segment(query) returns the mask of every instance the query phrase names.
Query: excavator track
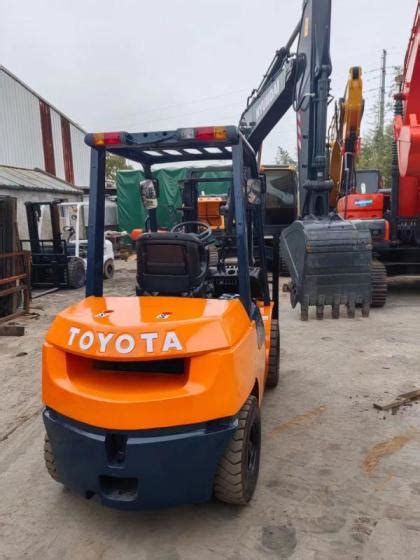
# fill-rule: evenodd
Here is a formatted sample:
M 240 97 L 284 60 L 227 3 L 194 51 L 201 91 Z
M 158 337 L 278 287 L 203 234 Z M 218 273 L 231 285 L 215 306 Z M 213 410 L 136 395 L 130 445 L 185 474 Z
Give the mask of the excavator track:
M 381 308 L 385 305 L 387 296 L 387 274 L 386 269 L 383 263 L 378 260 L 374 259 L 372 262 L 371 274 L 372 288 L 372 297 L 371 306 L 374 308 Z

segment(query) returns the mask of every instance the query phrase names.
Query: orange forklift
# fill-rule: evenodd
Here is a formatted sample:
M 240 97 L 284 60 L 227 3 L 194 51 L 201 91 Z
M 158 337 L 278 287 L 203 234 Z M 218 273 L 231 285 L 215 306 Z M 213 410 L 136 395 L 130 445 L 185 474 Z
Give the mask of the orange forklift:
M 87 134 L 86 142 L 91 148 L 91 170 L 86 298 L 56 315 L 44 342 L 42 393 L 44 408 L 46 467 L 53 478 L 71 490 L 88 498 L 98 496 L 103 504 L 120 509 L 154 508 L 207 501 L 213 497 L 232 504 L 247 504 L 254 493 L 258 478 L 261 442 L 260 408 L 266 386 L 277 386 L 279 375 L 278 278 L 274 272 L 271 298 L 265 262 L 262 212 L 265 187 L 263 177 L 259 175 L 256 154 L 236 126 L 222 126 L 139 133 L 116 132 Z M 103 295 L 102 255 L 104 226 L 105 160 L 107 151 L 142 164 L 146 178 L 138 188 L 148 215 L 149 230 L 137 239 L 137 283 L 135 296 Z M 156 213 L 160 187 L 151 170 L 155 164 L 215 159 L 232 161 L 232 185 L 226 204 L 224 230 L 215 238 L 211 226 L 192 214 L 168 231 L 160 231 Z

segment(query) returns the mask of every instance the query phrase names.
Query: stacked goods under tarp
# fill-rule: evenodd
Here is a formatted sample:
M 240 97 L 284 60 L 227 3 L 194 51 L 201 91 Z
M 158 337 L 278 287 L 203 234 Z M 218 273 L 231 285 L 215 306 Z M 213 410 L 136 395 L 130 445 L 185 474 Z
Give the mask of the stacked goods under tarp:
M 153 175 L 159 182 L 160 191 L 157 215 L 159 226 L 165 228 L 170 228 L 182 219 L 180 208 L 182 207 L 181 192 L 179 188 L 179 184 L 191 177 L 201 177 L 205 179 L 220 177 L 220 181 L 214 182 L 198 183 L 198 195 L 219 195 L 226 194 L 230 187 L 230 181 L 222 179 L 231 177 L 232 171 L 230 166 L 222 166 L 220 167 L 209 167 L 201 168 L 195 167 L 156 170 Z M 130 233 L 133 229 L 144 228 L 146 211 L 142 204 L 139 192 L 139 183 L 144 177 L 144 173 L 140 170 L 117 171 L 116 184 L 117 190 L 118 224 L 120 230 Z

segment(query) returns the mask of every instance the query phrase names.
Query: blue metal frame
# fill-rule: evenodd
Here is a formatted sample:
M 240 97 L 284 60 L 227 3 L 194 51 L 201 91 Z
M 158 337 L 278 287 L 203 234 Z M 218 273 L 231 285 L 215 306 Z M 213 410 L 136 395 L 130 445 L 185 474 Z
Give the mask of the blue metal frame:
M 104 211 L 105 207 L 105 170 L 106 152 L 114 153 L 141 163 L 144 169 L 146 177 L 151 178 L 151 165 L 173 161 L 188 161 L 192 159 L 211 159 L 230 158 L 233 170 L 232 177 L 233 187 L 232 206 L 234 210 L 235 231 L 237 238 L 237 254 L 238 258 L 240 299 L 250 317 L 252 317 L 253 311 L 249 273 L 251 241 L 253 242 L 253 231 L 248 231 L 248 218 L 254 213 L 248 208 L 244 170 L 244 165 L 250 169 L 251 176 L 257 178 L 259 174 L 254 150 L 235 126 L 226 126 L 227 139 L 223 141 L 203 141 L 182 137 L 179 131 L 136 133 L 121 133 L 121 144 L 98 148 L 94 147 L 94 134 L 86 134 L 85 143 L 92 147 L 91 162 L 87 273 L 86 296 L 103 296 Z M 156 215 L 155 210 L 149 218 L 152 231 L 157 230 Z M 222 154 L 216 154 L 205 151 L 209 147 L 218 147 Z M 257 230 L 262 228 L 262 219 L 254 219 Z M 200 152 L 193 157 L 186 149 L 193 148 Z M 256 238 L 260 241 L 263 237 L 263 231 L 258 231 Z M 264 300 L 268 298 L 268 285 L 266 287 Z M 160 156 L 147 154 L 154 151 L 158 152 Z M 260 258 L 264 267 L 264 256 L 260 254 Z M 180 155 L 172 154 L 175 149 Z M 253 210 L 258 214 L 261 208 Z
M 88 243 L 87 258 L 87 269 L 86 296 L 103 296 L 103 266 L 104 244 L 104 222 L 105 200 L 105 169 L 106 151 L 92 148 L 91 153 L 91 161 L 90 184 L 89 207 Z
M 237 243 L 240 298 L 248 314 L 251 315 L 251 306 L 252 302 L 249 275 L 248 231 L 247 224 L 244 191 L 243 160 L 243 147 L 242 138 L 239 138 L 238 144 L 232 146 L 233 185 L 234 200 L 235 208 L 235 228 L 237 239 Z

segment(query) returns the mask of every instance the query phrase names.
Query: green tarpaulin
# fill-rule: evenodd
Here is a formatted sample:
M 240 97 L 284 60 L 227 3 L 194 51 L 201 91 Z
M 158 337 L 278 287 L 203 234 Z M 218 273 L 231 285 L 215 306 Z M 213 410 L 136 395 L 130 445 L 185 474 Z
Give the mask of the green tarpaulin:
M 159 180 L 160 192 L 157 213 L 158 223 L 160 227 L 170 228 L 182 219 L 182 215 L 179 209 L 182 205 L 180 182 L 190 177 L 215 178 L 220 178 L 220 181 L 208 183 L 198 183 L 198 194 L 212 195 L 226 194 L 230 187 L 230 181 L 223 181 L 223 177 L 231 177 L 231 167 L 223 167 L 161 169 L 154 171 L 153 176 Z M 126 171 L 118 171 L 116 179 L 117 195 L 118 221 L 119 229 L 129 233 L 136 228 L 144 228 L 146 213 L 140 198 L 139 183 L 145 176 L 141 170 L 128 170 Z

